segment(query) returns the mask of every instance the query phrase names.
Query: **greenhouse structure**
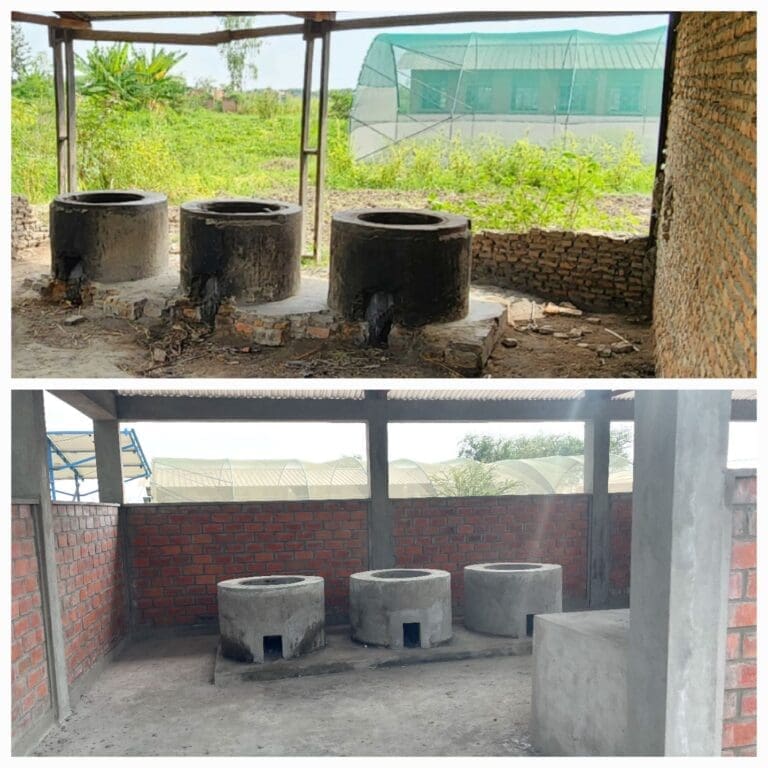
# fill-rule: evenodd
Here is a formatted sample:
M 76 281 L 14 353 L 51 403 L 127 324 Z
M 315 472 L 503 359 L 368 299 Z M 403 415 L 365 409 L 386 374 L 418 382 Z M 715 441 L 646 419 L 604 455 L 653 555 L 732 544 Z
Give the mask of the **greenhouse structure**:
M 375 158 L 383 151 L 406 139 L 459 139 L 468 143 L 483 137 L 510 143 L 523 138 L 543 146 L 570 136 L 580 140 L 598 137 L 612 144 L 620 144 L 631 134 L 640 147 L 645 163 L 656 159 L 664 72 L 666 26 L 622 35 L 600 34 L 577 30 L 525 33 L 416 34 L 380 34 L 373 40 L 361 68 L 350 118 L 351 146 L 356 159 Z
M 176 458 L 154 458 L 147 499 L 153 503 L 219 501 L 235 501 L 360 499 L 369 498 L 369 479 L 365 463 L 356 457 L 345 457 L 334 461 L 313 463 L 297 460 L 244 460 Z M 488 478 L 496 494 L 524 494 L 583 493 L 584 457 L 580 456 L 555 456 L 501 461 L 480 466 L 492 468 Z M 428 463 L 399 459 L 389 463 L 390 498 L 421 498 L 456 495 L 462 488 L 462 475 L 455 470 L 479 463 L 466 458 L 437 463 Z M 610 459 L 609 492 L 632 492 L 632 465 L 626 458 L 611 455 Z

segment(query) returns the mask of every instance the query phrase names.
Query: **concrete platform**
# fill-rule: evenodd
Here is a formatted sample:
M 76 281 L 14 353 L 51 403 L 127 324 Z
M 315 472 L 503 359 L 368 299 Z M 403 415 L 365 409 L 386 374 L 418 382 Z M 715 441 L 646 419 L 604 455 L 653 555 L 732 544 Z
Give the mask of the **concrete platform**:
M 218 646 L 214 670 L 214 685 L 223 687 L 256 681 L 266 681 L 287 678 L 316 676 L 343 672 L 390 668 L 450 661 L 527 655 L 531 653 L 532 640 L 495 637 L 471 632 L 456 622 L 453 627 L 453 639 L 446 644 L 428 649 L 410 648 L 395 650 L 379 647 L 362 645 L 350 639 L 348 627 L 331 627 L 326 629 L 326 647 L 309 655 L 287 660 L 278 660 L 263 664 L 247 664 L 233 661 L 223 657 Z
M 533 652 L 534 668 L 531 723 L 532 744 L 540 754 L 554 756 L 617 756 L 626 754 L 625 738 L 627 725 L 627 673 L 629 638 L 629 609 L 618 609 L 535 616 Z
M 367 323 L 346 321 L 327 306 L 328 280 L 325 276 L 302 275 L 301 286 L 296 295 L 277 302 L 241 304 L 233 301 L 222 304 L 215 320 L 215 337 L 225 346 L 282 346 L 295 339 L 344 339 L 363 344 L 367 337 Z M 417 361 L 423 357 L 439 363 L 463 375 L 477 374 L 482 370 L 493 348 L 507 329 L 512 307 L 519 307 L 521 301 L 517 295 L 491 292 L 487 287 L 473 286 L 470 291 L 469 314 L 464 319 L 447 323 L 433 323 L 413 330 L 394 325 L 389 337 L 389 349 L 405 358 Z M 144 317 L 169 320 L 180 319 L 194 323 L 201 321 L 200 309 L 180 293 L 178 270 L 170 268 L 158 276 L 136 281 L 110 284 L 90 283 L 82 291 L 83 304 L 91 304 L 104 315 L 134 320 Z M 51 300 L 58 301 L 66 298 L 66 284 L 43 276 L 30 285 Z

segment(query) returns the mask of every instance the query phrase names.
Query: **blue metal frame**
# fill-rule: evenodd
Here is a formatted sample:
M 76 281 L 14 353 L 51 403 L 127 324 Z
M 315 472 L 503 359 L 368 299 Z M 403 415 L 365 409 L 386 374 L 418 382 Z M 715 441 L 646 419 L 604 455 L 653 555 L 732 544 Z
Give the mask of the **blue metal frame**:
M 54 444 L 51 438 L 59 436 L 78 436 L 93 435 L 92 431 L 62 430 L 47 432 L 47 461 L 50 491 L 52 500 L 57 500 L 58 496 L 65 496 L 75 501 L 79 501 L 83 497 L 96 494 L 97 490 L 84 493 L 80 493 L 80 484 L 86 480 L 78 471 L 78 466 L 95 461 L 95 452 L 77 460 L 70 460 L 64 452 Z M 124 482 L 150 477 L 151 469 L 141 446 L 135 430 L 126 428 L 119 433 L 130 438 L 129 444 L 121 447 L 121 452 L 128 453 L 135 453 L 140 463 L 139 473 L 124 479 Z M 75 484 L 75 494 L 56 488 L 56 473 L 63 470 L 72 472 Z M 54 467 L 53 462 L 54 454 L 62 460 L 63 464 L 59 467 Z

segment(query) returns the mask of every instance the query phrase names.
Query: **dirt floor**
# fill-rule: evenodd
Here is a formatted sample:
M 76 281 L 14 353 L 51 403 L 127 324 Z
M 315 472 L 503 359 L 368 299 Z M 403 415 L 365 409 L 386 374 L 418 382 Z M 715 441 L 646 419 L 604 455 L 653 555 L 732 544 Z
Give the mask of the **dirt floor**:
M 73 714 L 60 726 L 55 726 L 33 752 L 33 756 L 186 756 L 209 755 L 308 756 L 450 756 L 473 755 L 522 756 L 535 754 L 529 742 L 532 659 L 531 655 L 428 664 L 242 684 L 222 689 L 211 685 L 217 636 L 191 637 L 164 637 L 136 642 L 104 670 L 87 693 L 73 704 Z
M 201 334 L 200 329 L 183 326 L 171 332 L 178 340 L 166 363 L 154 362 L 148 345 L 158 333 L 157 324 L 143 319 L 136 321 L 105 317 L 92 308 L 76 308 L 44 302 L 31 284 L 50 271 L 50 253 L 47 241 L 36 248 L 22 252 L 12 263 L 13 300 L 12 305 L 12 376 L 23 378 L 100 378 L 105 377 L 202 378 L 461 378 L 461 373 L 429 358 L 405 361 L 384 349 L 365 348 L 349 340 L 295 340 L 282 347 L 225 347 Z M 481 376 L 485 378 L 536 378 L 653 377 L 652 333 L 648 319 L 611 314 L 540 317 L 544 299 L 526 296 L 511 316 L 515 325 L 495 347 Z M 177 209 L 171 209 L 171 264 L 178 264 L 178 230 Z M 645 199 L 630 196 L 629 202 L 617 199 L 609 204 L 641 210 Z M 528 329 L 530 317 L 525 307 L 533 307 L 536 326 L 549 325 L 548 334 Z M 627 353 L 599 353 L 599 349 L 623 341 Z M 333 192 L 339 198 L 330 209 L 352 205 L 347 193 Z M 327 274 L 327 266 L 306 266 L 305 274 Z M 385 205 L 393 202 L 379 197 L 355 203 Z M 86 318 L 75 326 L 65 323 L 75 313 Z M 425 205 L 417 200 L 399 200 L 399 205 Z M 558 338 L 556 334 L 569 334 L 569 339 Z

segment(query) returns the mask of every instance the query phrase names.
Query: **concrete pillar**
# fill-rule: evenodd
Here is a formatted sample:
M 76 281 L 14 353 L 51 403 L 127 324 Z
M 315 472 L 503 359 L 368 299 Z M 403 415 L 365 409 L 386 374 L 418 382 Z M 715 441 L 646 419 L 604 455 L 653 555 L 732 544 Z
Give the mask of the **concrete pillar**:
M 123 504 L 123 485 L 119 422 L 115 420 L 93 420 L 94 438 L 99 495 L 99 502 Z
M 610 558 L 610 508 L 608 490 L 610 438 L 610 420 L 607 409 L 610 392 L 592 392 L 587 394 L 594 402 L 594 417 L 585 423 L 584 454 L 584 492 L 591 495 L 590 503 L 588 578 L 588 604 L 591 609 L 600 609 L 608 607 L 610 597 L 609 592 Z
M 368 406 L 367 431 L 367 440 L 369 479 L 371 497 L 369 504 L 368 535 L 369 569 L 381 569 L 393 567 L 395 563 L 393 539 L 393 520 L 391 503 L 389 496 L 387 415 L 386 416 L 387 392 L 382 390 L 366 391 L 366 402 Z
M 54 528 L 49 486 L 45 419 L 42 390 L 17 390 L 12 392 L 11 446 L 12 464 L 12 499 L 32 503 L 40 580 L 42 611 L 47 649 L 48 667 L 52 701 L 58 721 L 70 714 L 69 692 L 66 668 L 65 645 L 62 627 L 61 606 L 58 586 Z
M 721 746 L 730 532 L 730 516 L 726 513 L 724 496 L 730 404 L 729 391 L 637 391 L 635 398 L 635 448 L 632 528 L 627 737 L 628 755 L 720 755 Z

